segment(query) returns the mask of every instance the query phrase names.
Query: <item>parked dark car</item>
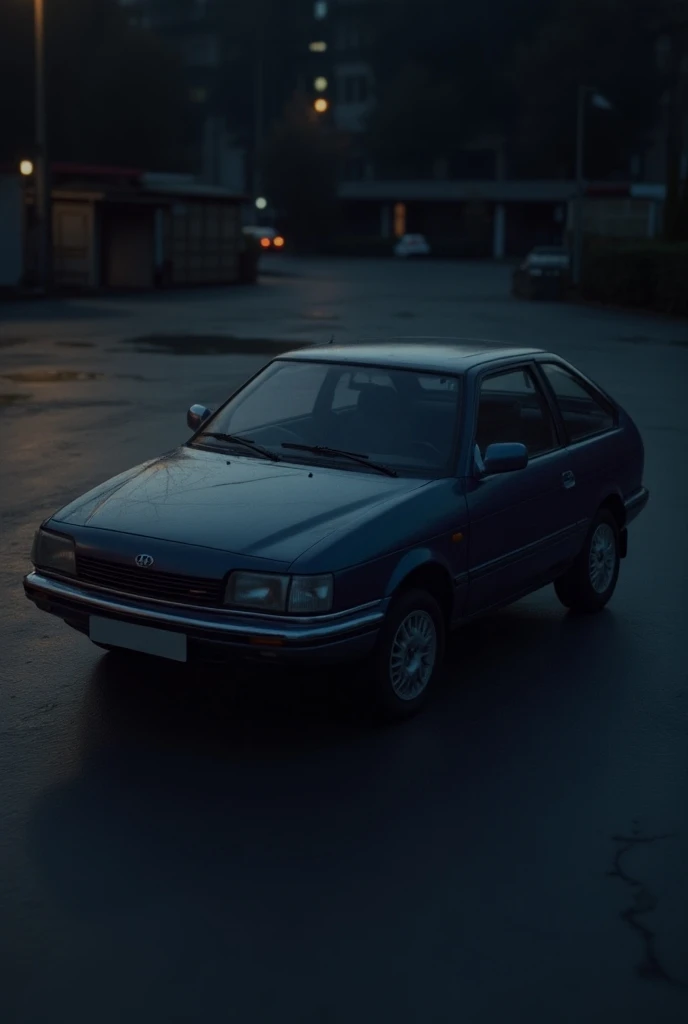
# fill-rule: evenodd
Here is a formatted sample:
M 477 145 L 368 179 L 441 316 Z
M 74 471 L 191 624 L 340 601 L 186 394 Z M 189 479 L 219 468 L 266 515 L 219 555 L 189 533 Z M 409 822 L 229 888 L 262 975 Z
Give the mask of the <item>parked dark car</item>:
M 512 277 L 512 293 L 517 297 L 532 299 L 558 300 L 564 298 L 570 285 L 571 260 L 566 247 L 540 246 L 534 248 L 520 265 L 514 271 Z
M 630 416 L 607 394 L 558 356 L 538 350 L 466 342 L 440 343 L 430 340 L 306 348 L 274 359 L 215 412 L 193 405 L 187 416 L 193 434 L 185 445 L 102 484 L 48 518 L 38 530 L 31 557 L 35 568 L 24 580 L 27 597 L 106 648 L 126 648 L 175 660 L 255 658 L 271 662 L 364 663 L 368 692 L 381 710 L 393 716 L 414 712 L 435 684 L 448 630 L 552 582 L 567 609 L 596 612 L 610 600 L 628 544 L 627 527 L 649 500 L 643 484 L 644 444 Z

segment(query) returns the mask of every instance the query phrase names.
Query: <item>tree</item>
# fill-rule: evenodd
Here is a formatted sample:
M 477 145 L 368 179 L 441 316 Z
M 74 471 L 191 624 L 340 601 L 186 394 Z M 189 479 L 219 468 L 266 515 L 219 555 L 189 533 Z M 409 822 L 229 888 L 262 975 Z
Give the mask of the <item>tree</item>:
M 426 174 L 437 159 L 449 160 L 467 144 L 485 135 L 504 134 L 511 100 L 504 71 L 515 44 L 526 36 L 546 5 L 546 0 L 531 0 L 526 11 L 507 0 L 485 0 L 479 5 L 466 6 L 453 0 L 388 0 L 377 7 L 373 61 L 376 71 L 378 105 L 369 122 L 369 145 L 383 171 L 388 166 Z
M 657 11 L 667 5 L 682 7 L 687 0 L 533 0 L 525 6 L 509 0 L 486 0 L 470 7 L 452 0 L 389 0 L 379 3 L 375 63 L 379 86 L 379 107 L 370 120 L 370 145 L 381 168 L 424 162 L 425 172 L 436 158 L 447 158 L 482 136 L 497 135 L 506 139 L 510 176 L 571 177 L 574 171 L 576 103 L 579 84 L 595 86 L 614 102 L 613 116 L 592 112 L 586 127 L 586 173 L 591 177 L 626 176 L 631 155 L 641 150 L 650 132 L 657 127 L 662 83 L 655 57 Z
M 659 6 L 657 21 L 658 55 L 664 90 L 663 100 L 666 119 L 666 182 L 667 192 L 664 213 L 664 236 L 669 241 L 688 241 L 688 175 L 681 181 L 681 160 L 682 150 L 688 149 L 688 0 L 664 0 Z
M 214 0 L 211 11 L 221 45 L 221 63 L 218 81 L 218 100 L 226 114 L 230 129 L 241 142 L 250 146 L 256 141 L 255 135 L 283 116 L 285 103 L 299 86 L 299 77 L 308 65 L 307 44 L 312 30 L 313 14 L 312 0 L 253 0 L 249 3 L 224 0 Z
M 513 97 L 512 160 L 520 174 L 565 177 L 573 177 L 575 160 L 576 106 L 579 85 L 595 87 L 613 103 L 613 113 L 590 111 L 586 124 L 585 174 L 588 178 L 627 177 L 631 155 L 643 148 L 658 120 L 661 83 L 655 55 L 654 23 L 657 0 L 559 0 L 529 39 L 516 48 L 510 66 L 510 80 Z
M 275 124 L 269 135 L 262 157 L 262 178 L 266 194 L 285 225 L 285 230 L 298 246 L 317 246 L 326 240 L 334 225 L 337 210 L 336 193 L 336 177 L 338 148 L 336 139 L 326 123 L 314 112 L 308 98 L 302 94 L 295 94 L 282 119 Z
M 46 73 L 50 157 L 54 161 L 116 164 L 161 169 L 178 169 L 185 159 L 186 99 L 184 85 L 177 60 L 151 32 L 131 26 L 117 0 L 52 0 L 46 6 Z M 15 161 L 31 151 L 33 136 L 33 71 L 34 61 L 31 5 L 24 0 L 5 0 L 0 17 L 0 120 L 3 125 L 0 144 L 3 159 Z

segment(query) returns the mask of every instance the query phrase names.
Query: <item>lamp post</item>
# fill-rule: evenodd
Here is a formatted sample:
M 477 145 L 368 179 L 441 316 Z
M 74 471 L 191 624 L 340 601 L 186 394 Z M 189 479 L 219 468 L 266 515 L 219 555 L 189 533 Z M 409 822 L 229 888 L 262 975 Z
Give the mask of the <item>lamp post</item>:
M 256 34 L 254 59 L 253 102 L 254 127 L 253 148 L 252 189 L 254 197 L 259 197 L 261 192 L 261 167 L 264 125 L 265 57 L 265 5 L 264 0 L 259 0 L 256 4 Z
M 576 164 L 575 168 L 576 188 L 576 195 L 574 209 L 574 230 L 572 279 L 574 287 L 579 287 L 581 282 L 583 239 L 584 232 L 583 217 L 583 208 L 585 189 L 584 167 L 585 151 L 585 123 L 588 99 L 592 98 L 592 102 L 598 109 L 609 111 L 613 109 L 612 104 L 592 86 L 579 85 L 578 89 L 576 127 Z
M 51 256 L 51 202 L 47 147 L 46 89 L 45 80 L 45 17 L 44 0 L 34 0 L 35 72 L 35 170 L 34 183 L 36 227 L 37 235 L 38 275 L 41 286 L 47 290 L 50 284 Z

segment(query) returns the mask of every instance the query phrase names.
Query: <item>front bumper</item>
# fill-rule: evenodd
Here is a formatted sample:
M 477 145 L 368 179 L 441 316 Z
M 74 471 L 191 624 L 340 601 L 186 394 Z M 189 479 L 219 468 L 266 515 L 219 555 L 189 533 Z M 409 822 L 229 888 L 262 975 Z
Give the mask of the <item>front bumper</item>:
M 630 495 L 625 498 L 624 502 L 625 520 L 626 524 L 631 522 L 643 511 L 649 500 L 649 492 L 645 487 L 641 487 Z
M 365 658 L 372 650 L 385 615 L 386 601 L 376 601 L 342 613 L 310 618 L 291 616 L 266 616 L 227 609 L 195 608 L 142 600 L 89 588 L 75 581 L 49 576 L 35 570 L 24 578 L 25 595 L 40 609 L 61 618 L 71 626 L 88 635 L 90 614 L 184 634 L 188 638 L 189 660 L 223 660 L 234 657 L 265 661 L 328 663 Z

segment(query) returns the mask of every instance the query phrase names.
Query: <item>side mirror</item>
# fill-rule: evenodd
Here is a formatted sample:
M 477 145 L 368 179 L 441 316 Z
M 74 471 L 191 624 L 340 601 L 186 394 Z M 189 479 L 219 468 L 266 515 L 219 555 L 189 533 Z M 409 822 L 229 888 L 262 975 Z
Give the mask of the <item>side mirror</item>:
M 189 429 L 195 432 L 200 428 L 203 423 L 211 414 L 210 410 L 199 404 L 194 404 L 189 409 L 187 413 L 187 425 Z
M 528 465 L 528 454 L 526 446 L 521 443 L 495 443 L 488 446 L 485 453 L 483 475 L 501 474 L 523 469 Z

